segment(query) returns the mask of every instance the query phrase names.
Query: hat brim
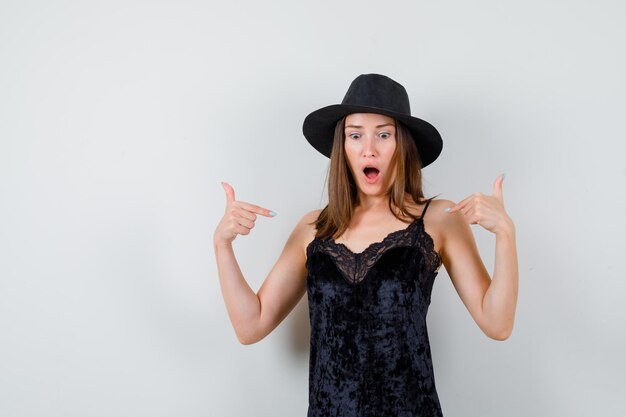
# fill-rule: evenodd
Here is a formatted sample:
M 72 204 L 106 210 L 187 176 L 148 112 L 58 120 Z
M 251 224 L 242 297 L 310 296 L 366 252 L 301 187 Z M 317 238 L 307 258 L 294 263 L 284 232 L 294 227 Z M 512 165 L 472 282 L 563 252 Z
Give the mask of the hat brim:
M 374 107 L 337 104 L 324 107 L 309 114 L 305 119 L 303 125 L 303 133 L 308 142 L 317 150 L 325 156 L 330 158 L 335 127 L 337 122 L 346 115 L 354 113 L 375 113 L 392 117 L 404 123 L 411 133 L 416 144 L 420 156 L 422 169 L 436 160 L 441 153 L 443 146 L 441 135 L 433 125 L 422 119 Z

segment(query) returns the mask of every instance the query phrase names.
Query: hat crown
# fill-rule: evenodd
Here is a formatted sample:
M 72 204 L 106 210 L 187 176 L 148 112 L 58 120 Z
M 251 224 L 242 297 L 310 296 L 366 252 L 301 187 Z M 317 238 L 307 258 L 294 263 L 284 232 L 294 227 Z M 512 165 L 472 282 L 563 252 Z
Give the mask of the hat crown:
M 409 116 L 411 114 L 408 94 L 403 86 L 390 78 L 386 76 L 378 74 L 361 74 L 353 81 L 343 99 L 342 104 L 347 105 L 364 106 L 400 113 Z

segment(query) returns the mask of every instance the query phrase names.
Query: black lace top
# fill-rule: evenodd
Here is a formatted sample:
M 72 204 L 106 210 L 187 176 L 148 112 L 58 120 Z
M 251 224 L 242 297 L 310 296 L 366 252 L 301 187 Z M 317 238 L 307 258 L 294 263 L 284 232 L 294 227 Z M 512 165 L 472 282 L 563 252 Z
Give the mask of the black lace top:
M 360 253 L 354 253 L 344 245 L 333 240 L 315 238 L 307 248 L 307 289 L 311 332 L 309 370 L 309 403 L 307 417 L 409 417 L 442 416 L 435 385 L 426 321 L 432 286 L 442 262 L 434 247 L 433 239 L 424 229 L 423 217 L 430 201 L 428 201 L 420 218 L 410 223 L 407 228 L 392 232 L 381 241 L 373 243 Z

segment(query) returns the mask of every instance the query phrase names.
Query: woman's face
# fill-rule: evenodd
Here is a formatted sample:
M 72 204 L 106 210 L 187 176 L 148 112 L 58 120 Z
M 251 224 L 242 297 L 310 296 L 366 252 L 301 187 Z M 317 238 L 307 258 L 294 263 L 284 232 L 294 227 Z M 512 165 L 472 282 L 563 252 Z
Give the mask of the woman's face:
M 354 113 L 346 117 L 344 130 L 345 136 L 344 146 L 347 159 L 353 176 L 361 192 L 367 195 L 384 195 L 388 189 L 395 176 L 395 170 L 391 171 L 391 164 L 396 145 L 396 126 L 393 118 L 375 113 Z

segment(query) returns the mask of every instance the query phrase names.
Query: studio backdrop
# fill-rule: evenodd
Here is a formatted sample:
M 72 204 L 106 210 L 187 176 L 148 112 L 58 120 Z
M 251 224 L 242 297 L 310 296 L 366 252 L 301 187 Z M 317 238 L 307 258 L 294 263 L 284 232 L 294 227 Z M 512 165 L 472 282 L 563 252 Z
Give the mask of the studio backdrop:
M 504 171 L 504 206 L 515 223 L 519 264 L 519 295 L 515 326 L 509 340 L 497 342 L 482 333 L 459 298 L 444 267 L 436 277 L 428 320 L 436 384 L 445 417 L 626 416 L 624 295 L 626 291 L 625 242 L 626 169 L 624 3 L 616 1 L 435 2 L 429 1 L 258 2 L 172 1 L 147 2 L 3 1 L 0 7 L 0 415 L 4 417 L 215 416 L 306 416 L 308 396 L 309 322 L 306 296 L 276 329 L 257 344 L 240 345 L 229 320 L 220 290 L 212 243 L 213 232 L 224 213 L 226 197 L 220 181 L 231 183 L 238 199 L 277 211 L 276 218 L 259 217 L 251 234 L 237 237 L 233 245 L 243 274 L 255 292 L 261 286 L 302 214 L 326 205 L 328 160 L 312 148 L 301 135 L 303 118 L 313 110 L 341 100 L 349 83 L 359 74 L 380 72 L 402 83 L 409 93 L 413 114 L 434 123 L 445 142 L 440 159 L 423 170 L 424 194 L 457 202 L 475 192 L 491 194 L 494 180 Z M 482 260 L 493 273 L 495 235 L 472 225 Z

